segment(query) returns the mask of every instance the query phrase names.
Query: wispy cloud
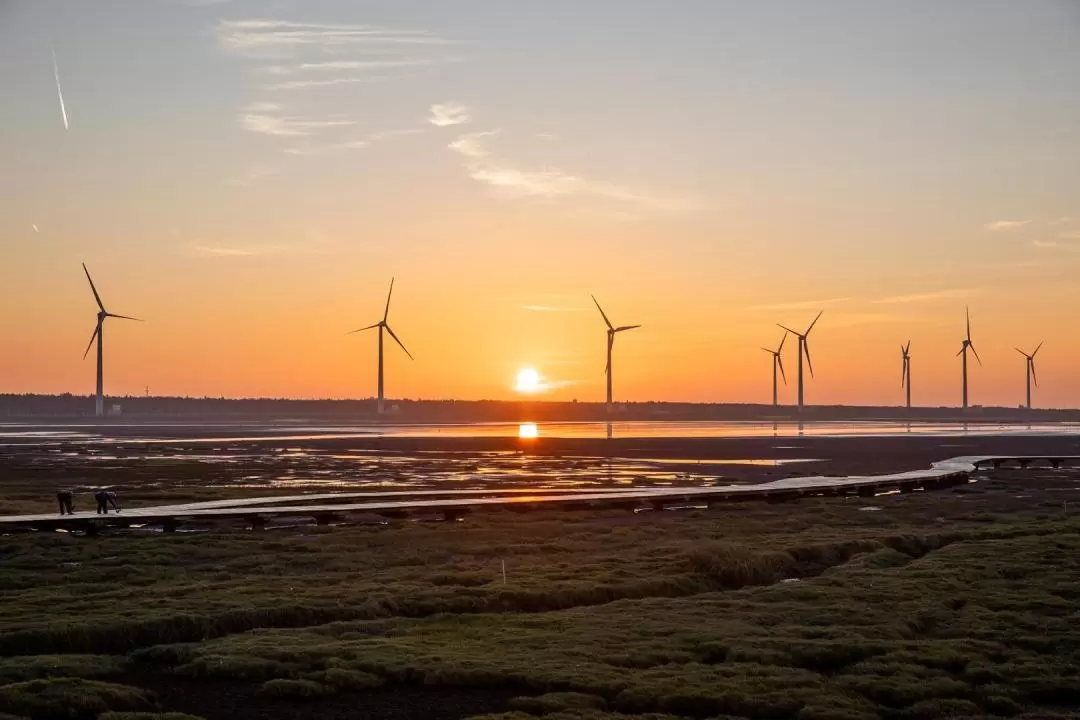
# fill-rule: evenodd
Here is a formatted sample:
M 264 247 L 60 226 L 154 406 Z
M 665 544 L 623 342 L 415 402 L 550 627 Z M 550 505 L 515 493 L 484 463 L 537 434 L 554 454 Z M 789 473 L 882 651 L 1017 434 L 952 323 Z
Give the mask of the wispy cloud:
M 349 71 L 385 70 L 394 68 L 415 67 L 453 62 L 460 62 L 461 58 L 405 58 L 399 57 L 370 60 L 340 60 L 316 62 L 304 62 L 293 65 L 274 65 L 263 67 L 260 71 L 272 75 L 285 75 L 308 74 Z
M 355 150 L 367 148 L 376 143 L 396 137 L 418 134 L 424 131 L 417 129 L 401 129 L 376 132 L 364 137 L 348 140 L 341 142 L 316 145 L 300 146 L 287 148 L 284 152 L 291 155 L 307 156 L 314 155 L 320 155 L 345 150 Z
M 614 183 L 593 180 L 568 173 L 556 168 L 537 170 L 522 169 L 494 156 L 484 143 L 484 138 L 494 136 L 499 130 L 466 134 L 450 143 L 448 147 L 464 157 L 470 177 L 488 185 L 508 198 L 532 197 L 550 199 L 583 198 L 601 199 L 641 210 L 658 211 L 680 211 L 689 209 L 694 204 L 682 199 L 654 196 Z
M 37 225 L 36 224 L 32 224 L 32 228 L 35 233 L 39 233 L 40 232 Z
M 233 53 L 258 56 L 268 51 L 291 52 L 311 47 L 334 49 L 365 46 L 369 47 L 411 45 L 423 46 L 434 45 L 452 45 L 454 41 L 426 31 L 400 30 L 365 24 L 311 23 L 263 19 L 223 20 L 218 25 L 218 39 L 224 49 Z
M 834 305 L 852 300 L 854 298 L 848 297 L 836 297 L 834 298 L 804 301 L 796 301 L 750 306 L 744 309 L 754 311 L 795 310 L 819 310 L 827 306 Z
M 1080 230 L 1073 230 L 1075 231 L 1070 231 L 1059 233 L 1058 237 L 1062 239 L 1069 240 L 1080 240 Z
M 986 223 L 983 227 L 986 230 L 994 232 L 1011 230 L 1028 225 L 1032 221 L 1028 220 L 999 220 Z
M 394 79 L 390 76 L 384 75 L 369 75 L 367 76 L 353 76 L 312 80 L 292 80 L 269 84 L 265 86 L 265 90 L 291 90 L 342 85 L 379 83 Z
M 192 254 L 200 257 L 215 258 L 229 258 L 310 255 L 323 255 L 330 251 L 331 244 L 323 242 L 315 242 L 292 244 L 211 244 L 204 242 L 195 242 L 187 246 L 187 250 Z
M 838 313 L 828 316 L 828 326 L 832 328 L 850 327 L 873 324 L 900 323 L 910 321 L 911 318 L 901 315 L 890 313 L 859 312 L 851 313 Z
M 903 304 L 924 303 L 963 298 L 979 294 L 981 290 L 973 288 L 955 288 L 929 292 L 894 296 L 877 299 L 871 302 L 878 304 Z
M 467 123 L 471 120 L 470 113 L 468 107 L 460 103 L 452 102 L 447 103 L 433 104 L 430 109 L 430 114 L 428 121 L 433 125 L 440 127 L 452 126 Z
M 1056 241 L 1035 240 L 1032 244 L 1035 248 L 1046 249 L 1059 248 L 1061 244 Z
M 1052 227 L 1060 226 L 1069 224 L 1074 220 L 1070 217 L 1063 217 L 1050 221 L 1048 221 L 1048 225 Z
M 239 176 L 228 181 L 228 184 L 245 187 L 253 185 L 257 181 L 280 173 L 282 168 L 279 166 L 255 164 L 250 166 Z
M 244 108 L 238 119 L 241 126 L 250 132 L 269 135 L 288 137 L 306 136 L 321 129 L 354 125 L 355 121 L 344 119 L 314 119 L 290 117 L 280 114 L 282 109 L 279 104 L 263 102 L 250 105 Z
M 192 244 L 187 247 L 195 255 L 206 257 L 248 257 L 262 254 L 254 249 L 223 246 L 212 246 L 200 244 Z

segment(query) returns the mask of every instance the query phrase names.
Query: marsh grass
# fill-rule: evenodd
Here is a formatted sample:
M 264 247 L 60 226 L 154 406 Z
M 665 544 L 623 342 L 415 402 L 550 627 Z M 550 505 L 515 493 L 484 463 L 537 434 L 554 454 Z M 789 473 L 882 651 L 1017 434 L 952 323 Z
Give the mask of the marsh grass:
M 0 687 L 0 711 L 37 720 L 83 720 L 94 718 L 107 711 L 150 711 L 159 709 L 156 700 L 152 694 L 137 688 L 111 683 L 73 678 L 50 678 L 10 684 Z
M 520 696 L 503 720 L 537 717 L 585 720 L 650 717 L 894 720 L 960 716 L 1049 717 L 1080 707 L 1080 520 L 1047 516 L 1033 475 L 1023 477 L 1023 494 L 1037 496 L 1017 505 L 1018 485 L 1008 479 L 980 482 L 976 492 L 874 497 L 880 512 L 860 512 L 864 499 L 812 500 L 784 506 L 739 505 L 702 513 L 494 513 L 457 523 L 217 534 L 213 538 L 172 536 L 79 538 L 39 535 L 0 538 L 6 571 L 0 576 L 0 656 L 0 692 L 26 699 L 25 683 L 92 683 L 127 671 L 261 686 L 262 702 L 303 700 L 316 710 L 335 695 L 409 686 L 491 688 Z M 47 711 L 0 704 L 0 711 L 43 720 L 79 720 L 107 710 L 154 711 L 156 707 L 87 706 L 55 689 Z M 996 521 L 971 520 L 980 508 L 995 510 Z M 508 558 L 508 583 L 501 583 L 499 560 Z

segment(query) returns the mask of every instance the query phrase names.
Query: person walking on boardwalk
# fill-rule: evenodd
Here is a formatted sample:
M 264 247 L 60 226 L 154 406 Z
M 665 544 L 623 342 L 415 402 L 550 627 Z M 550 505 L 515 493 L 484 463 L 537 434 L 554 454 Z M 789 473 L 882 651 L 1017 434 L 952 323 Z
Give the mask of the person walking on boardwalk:
M 119 513 L 120 507 L 116 501 L 116 494 L 111 491 L 101 490 L 94 494 L 97 505 L 97 514 L 108 514 L 108 509 L 110 505 Z
M 60 513 L 62 515 L 70 515 L 74 514 L 73 507 L 73 497 L 72 492 L 65 490 L 60 490 L 56 495 Z

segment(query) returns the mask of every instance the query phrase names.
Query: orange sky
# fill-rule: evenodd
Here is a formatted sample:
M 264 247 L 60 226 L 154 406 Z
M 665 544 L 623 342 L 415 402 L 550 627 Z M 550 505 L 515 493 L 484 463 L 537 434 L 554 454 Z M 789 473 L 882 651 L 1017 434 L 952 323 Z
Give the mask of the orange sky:
M 390 322 L 417 360 L 387 348 L 387 395 L 414 398 L 511 398 L 517 370 L 534 366 L 552 386 L 550 399 L 603 400 L 604 327 L 588 296 L 595 292 L 614 323 L 645 326 L 617 338 L 615 364 L 616 399 L 765 403 L 771 398 L 769 357 L 758 348 L 779 342 L 778 321 L 798 328 L 826 311 L 810 339 L 817 376 L 806 385 L 809 403 L 900 404 L 900 343 L 912 340 L 915 404 L 958 404 L 964 303 L 971 304 L 974 342 L 986 366 L 970 371 L 973 404 L 1015 405 L 1023 401 L 1023 359 L 1012 349 L 1047 341 L 1037 360 L 1036 407 L 1080 406 L 1080 330 L 1073 320 L 1080 301 L 1080 102 L 1071 68 L 1080 66 L 1080 18 L 1065 4 L 957 3 L 941 10 L 839 3 L 803 17 L 798 4 L 689 3 L 685 16 L 671 17 L 649 3 L 562 4 L 494 14 L 477 7 L 454 14 L 439 2 L 377 12 L 357 3 L 285 4 L 281 18 L 262 16 L 250 2 L 140 6 L 106 0 L 96 6 L 62 2 L 52 16 L 28 1 L 0 7 L 0 84 L 10 96 L 1 119 L 0 305 L 6 309 L 0 392 L 92 392 L 95 364 L 82 358 L 96 311 L 79 263 L 87 262 L 109 310 L 147 319 L 141 324 L 112 320 L 106 326 L 106 393 L 367 398 L 375 393 L 375 335 L 344 334 L 379 319 L 391 275 L 397 278 Z M 426 33 L 388 53 L 352 31 L 367 25 Z M 48 38 L 55 41 L 71 129 L 61 124 Z M 794 400 L 794 343 L 785 359 Z

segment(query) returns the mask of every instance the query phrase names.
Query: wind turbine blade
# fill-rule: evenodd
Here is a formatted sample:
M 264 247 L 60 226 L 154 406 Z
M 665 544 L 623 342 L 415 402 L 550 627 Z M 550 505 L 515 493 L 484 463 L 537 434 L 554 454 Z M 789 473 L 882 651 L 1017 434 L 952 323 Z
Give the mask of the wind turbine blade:
M 775 356 L 777 352 L 762 346 L 759 348 L 770 354 Z
M 614 332 L 620 332 L 624 331 L 639 328 L 643 326 L 639 325 L 632 325 L 630 326 L 621 326 L 614 329 Z
M 1030 358 L 1029 361 L 1032 377 L 1037 388 L 1038 384 L 1033 358 Z
M 394 282 L 394 278 L 392 278 L 389 289 L 384 314 L 383 322 L 387 321 L 390 304 Z
M 1034 351 L 1031 356 L 1032 360 L 1044 344 L 1044 341 L 1041 341 Z
M 109 317 L 121 319 L 126 319 L 136 321 L 144 321 L 134 317 L 119 315 L 118 314 L 106 313 L 106 316 Z
M 402 349 L 408 355 L 410 359 L 414 359 L 412 356 L 392 330 L 389 325 L 385 325 L 386 330 Z
M 906 359 L 906 357 L 902 363 L 902 379 L 901 388 L 905 387 L 907 381 L 908 365 Z
M 594 301 L 604 320 L 609 330 L 614 330 L 614 326 L 613 326 L 596 299 L 595 296 L 591 296 Z
M 351 331 L 345 334 L 352 334 L 360 332 L 379 327 L 380 323 L 376 323 L 356 330 Z
M 975 349 L 973 344 L 969 344 L 969 346 L 971 350 L 975 356 L 981 368 L 982 364 L 981 359 L 978 354 L 976 349 Z
M 959 356 L 963 354 L 965 350 L 966 346 L 963 346 L 959 352 L 955 355 L 958 356 Z
M 804 335 L 808 335 L 822 315 L 824 310 L 818 312 L 818 314 L 808 328 Z
M 909 354 L 911 343 L 910 339 L 904 349 L 904 354 L 907 355 Z
M 789 333 L 786 330 L 785 332 L 782 336 L 781 342 L 780 342 L 779 346 L 776 351 L 778 353 L 782 352 L 782 349 Z
M 780 370 L 781 376 L 783 380 L 786 386 L 786 374 L 785 374 L 781 356 L 778 352 L 774 356 Z
M 806 358 L 808 367 L 810 371 L 811 377 L 814 377 L 814 372 L 812 367 L 812 363 L 808 343 L 804 337 L 802 339 L 804 351 Z
M 801 334 L 791 329 L 786 326 L 779 324 L 777 326 L 782 328 L 787 332 L 797 336 L 801 338 L 802 336 Z
M 83 262 L 84 273 L 85 273 L 93 292 L 96 301 L 101 311 L 105 313 L 105 309 L 98 293 L 86 266 Z
M 94 342 L 97 337 L 101 327 L 100 323 L 98 323 L 95 328 L 87 347 L 83 358 L 84 359 L 86 358 Z
M 966 336 L 969 343 L 971 339 L 970 324 L 970 318 L 969 307 L 965 304 L 966 326 Z
M 1029 355 L 1018 348 L 1014 347 L 1015 350 L 1019 353 L 1025 357 L 1030 359 Z

